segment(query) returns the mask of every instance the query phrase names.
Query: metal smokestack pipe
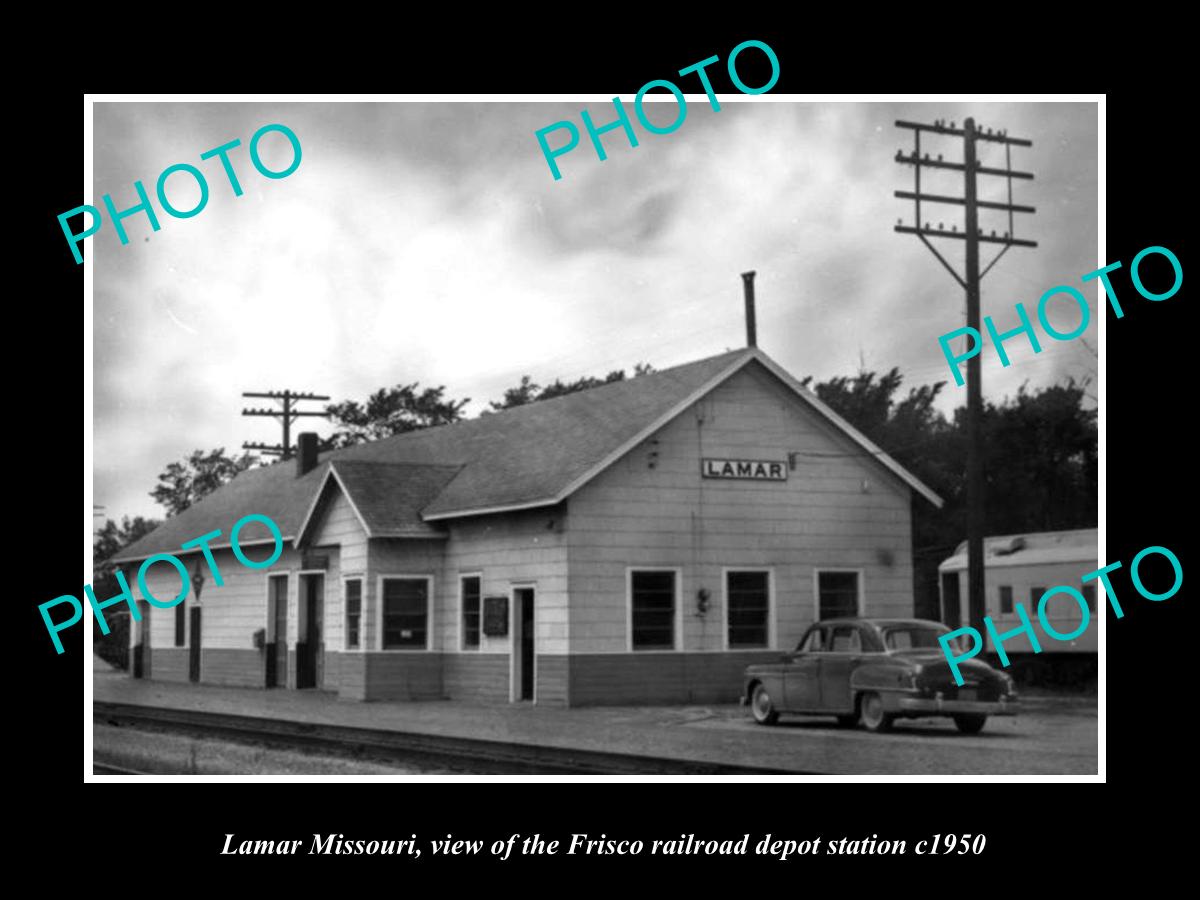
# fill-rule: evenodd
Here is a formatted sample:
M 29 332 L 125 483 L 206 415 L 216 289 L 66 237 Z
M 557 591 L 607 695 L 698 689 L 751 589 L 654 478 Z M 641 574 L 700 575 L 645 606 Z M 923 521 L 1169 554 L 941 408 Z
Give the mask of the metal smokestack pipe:
M 747 339 L 747 347 L 757 347 L 756 332 L 756 319 L 754 285 L 755 271 L 749 271 L 742 274 L 744 284 L 745 312 Z

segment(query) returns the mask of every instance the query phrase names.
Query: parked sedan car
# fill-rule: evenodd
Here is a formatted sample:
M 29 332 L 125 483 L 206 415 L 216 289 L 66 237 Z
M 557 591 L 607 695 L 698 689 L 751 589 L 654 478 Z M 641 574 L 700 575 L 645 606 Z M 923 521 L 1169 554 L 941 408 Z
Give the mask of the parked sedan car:
M 913 619 L 845 619 L 822 620 L 809 628 L 795 650 L 777 663 L 753 665 L 746 669 L 743 702 L 748 703 L 756 723 L 774 725 L 780 713 L 826 714 L 835 716 L 840 724 L 849 728 L 860 721 L 871 732 L 887 731 L 896 719 L 935 716 L 951 716 L 960 731 L 971 734 L 981 731 L 989 715 L 1015 715 L 1017 698 L 1010 676 L 975 658 L 958 662 L 964 685 L 958 686 L 937 638 L 951 631 L 943 623 Z

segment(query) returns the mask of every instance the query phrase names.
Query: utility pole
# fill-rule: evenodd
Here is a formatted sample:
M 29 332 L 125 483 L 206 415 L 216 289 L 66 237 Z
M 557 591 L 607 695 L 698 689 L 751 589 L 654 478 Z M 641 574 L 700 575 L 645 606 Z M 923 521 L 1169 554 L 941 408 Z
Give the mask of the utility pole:
M 967 326 L 980 335 L 980 281 L 1011 246 L 1037 247 L 1036 242 L 1015 238 L 1014 213 L 1035 213 L 1034 207 L 1012 204 L 1012 180 L 1016 178 L 1032 180 L 1034 174 L 1011 169 L 1011 146 L 1033 146 L 1030 140 L 1008 137 L 1007 131 L 978 128 L 973 118 L 966 118 L 961 129 L 940 119 L 931 125 L 897 120 L 895 126 L 914 131 L 914 147 L 910 157 L 898 149 L 895 161 L 915 167 L 914 191 L 894 191 L 895 197 L 914 200 L 914 226 L 906 226 L 901 219 L 895 227 L 895 232 L 916 234 L 966 292 Z M 968 624 L 981 634 L 986 648 L 984 577 L 984 482 L 983 478 L 981 352 L 967 360 L 967 462 Z M 960 170 L 964 175 L 964 196 L 958 197 L 921 192 L 921 168 Z M 922 132 L 963 138 L 963 163 L 943 161 L 940 153 L 932 161 L 928 152 L 921 156 Z M 947 233 L 940 221 L 935 232 L 929 220 L 922 223 L 921 202 L 960 205 L 965 208 L 963 233 L 959 233 L 953 224 Z M 929 237 L 965 240 L 965 272 L 962 278 L 930 242 Z M 977 179 L 979 175 L 1004 177 L 1007 181 L 1007 203 L 978 200 Z M 986 237 L 977 222 L 980 208 L 1007 212 L 1009 229 L 999 238 L 993 229 Z M 1005 150 L 1005 169 L 983 167 L 977 157 L 978 141 L 1001 143 Z M 1004 246 L 981 273 L 978 268 L 980 243 L 998 243 Z
M 290 428 L 293 421 L 299 416 L 313 416 L 326 417 L 326 412 L 301 411 L 294 408 L 294 403 L 303 400 L 327 401 L 331 397 L 310 393 L 285 391 L 243 392 L 242 397 L 271 398 L 281 405 L 281 409 L 242 409 L 242 416 L 269 416 L 279 419 L 282 424 L 282 443 L 278 445 L 269 445 L 251 442 L 243 442 L 243 449 L 259 451 L 267 455 L 274 455 L 286 460 L 292 456 L 292 446 L 290 438 Z

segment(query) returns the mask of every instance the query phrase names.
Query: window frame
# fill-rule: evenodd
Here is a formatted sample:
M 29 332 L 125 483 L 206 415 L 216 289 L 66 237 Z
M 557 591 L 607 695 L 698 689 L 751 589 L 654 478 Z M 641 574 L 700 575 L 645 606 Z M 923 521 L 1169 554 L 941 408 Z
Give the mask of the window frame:
M 433 574 L 417 573 L 388 573 L 377 575 L 377 651 L 382 652 L 399 652 L 403 653 L 430 652 L 433 645 L 434 623 L 434 578 Z M 384 647 L 385 600 L 384 585 L 387 580 L 422 580 L 426 582 L 426 624 L 425 645 L 421 647 Z
M 341 576 L 342 590 L 343 652 L 364 652 L 365 648 L 366 600 L 366 576 L 362 574 L 350 574 Z M 349 644 L 349 637 L 350 631 L 347 584 L 352 581 L 357 581 L 359 585 L 358 639 L 357 645 L 352 648 Z
M 668 566 L 639 565 L 626 567 L 626 652 L 645 653 L 675 653 L 682 652 L 683 637 L 682 630 L 682 567 Z M 668 648 L 664 647 L 635 648 L 633 641 L 633 577 L 634 573 L 653 573 L 670 572 L 674 574 L 674 614 L 672 618 L 673 636 L 672 646 Z
M 274 643 L 277 639 L 274 622 L 271 615 L 272 585 L 273 579 L 285 579 L 284 603 L 286 619 L 288 615 L 291 598 L 291 570 L 275 571 L 268 570 L 265 575 L 266 595 L 264 615 L 264 644 Z
M 857 577 L 858 590 L 856 600 L 856 609 L 853 617 L 860 618 L 864 615 L 863 611 L 865 603 L 866 588 L 865 579 L 865 569 L 852 567 L 813 567 L 813 601 L 814 623 L 828 620 L 821 618 L 820 590 L 820 574 L 825 573 L 855 573 Z
M 1036 614 L 1041 597 L 1050 589 L 1046 587 L 1030 586 L 1030 610 Z
M 998 601 L 998 613 L 1001 615 L 1011 615 L 1015 614 L 1015 594 L 1013 585 L 997 585 Z M 1004 591 L 1008 590 L 1008 600 L 1009 608 L 1005 610 L 1005 602 Z
M 736 652 L 774 649 L 777 631 L 776 625 L 775 576 L 773 567 L 759 566 L 728 566 L 721 569 L 722 603 L 724 611 L 723 650 Z M 731 609 L 729 601 L 729 575 L 734 573 L 766 573 L 767 579 L 766 644 L 759 646 L 731 646 L 729 638 Z
M 482 617 L 483 589 L 482 583 L 483 579 L 481 571 L 463 571 L 458 574 L 458 648 L 459 652 L 477 653 L 482 651 L 483 641 Z M 474 646 L 467 646 L 465 642 L 466 636 L 465 619 L 465 595 L 463 583 L 468 578 L 475 578 L 479 580 L 479 590 L 477 614 L 478 618 L 478 640 Z

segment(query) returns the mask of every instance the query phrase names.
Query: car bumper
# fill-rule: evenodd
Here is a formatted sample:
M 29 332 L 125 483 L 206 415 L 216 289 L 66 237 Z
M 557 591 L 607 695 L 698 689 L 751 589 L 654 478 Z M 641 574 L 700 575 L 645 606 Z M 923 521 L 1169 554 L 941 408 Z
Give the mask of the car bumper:
M 927 698 L 908 696 L 893 696 L 894 709 L 887 710 L 903 714 L 922 715 L 984 714 L 994 716 L 1017 715 L 1018 701 L 1014 698 L 1001 697 L 998 701 L 945 700 L 936 697 Z M 890 705 L 885 700 L 885 708 Z

